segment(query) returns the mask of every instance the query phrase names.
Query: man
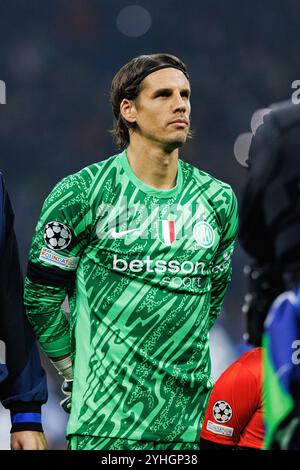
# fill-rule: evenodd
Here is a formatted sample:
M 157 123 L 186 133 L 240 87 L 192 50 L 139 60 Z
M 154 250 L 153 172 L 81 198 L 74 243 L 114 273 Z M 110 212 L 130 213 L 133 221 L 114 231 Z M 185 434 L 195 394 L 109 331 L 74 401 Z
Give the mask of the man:
M 92 165 L 60 182 L 52 192 L 44 204 L 30 253 L 25 295 L 28 315 L 41 345 L 61 374 L 68 380 L 74 378 L 70 419 L 67 432 L 71 449 L 198 449 L 200 422 L 211 385 L 208 334 L 218 315 L 231 275 L 230 260 L 237 228 L 237 202 L 230 186 L 215 179 L 179 159 L 178 149 L 185 143 L 190 131 L 190 83 L 185 65 L 176 57 L 166 54 L 154 54 L 133 59 L 118 72 L 112 81 L 111 100 L 116 123 L 113 133 L 122 152 L 100 163 Z M 67 292 L 71 310 L 70 325 L 60 308 Z
M 47 444 L 43 432 L 41 421 L 41 405 L 47 401 L 47 393 L 45 373 L 41 367 L 38 351 L 31 328 L 26 318 L 22 299 L 23 289 L 17 246 L 13 226 L 14 216 L 8 195 L 6 191 L 2 174 L 0 172 L 0 399 L 4 407 L 10 409 L 12 422 L 11 435 L 11 449 L 16 450 L 43 450 L 47 448 Z
M 300 324 L 300 252 L 299 239 L 300 205 L 299 190 L 300 168 L 299 160 L 300 138 L 300 107 L 288 101 L 273 105 L 253 137 L 250 150 L 248 177 L 241 197 L 240 242 L 254 261 L 246 269 L 249 287 L 243 311 L 247 314 L 247 342 L 260 347 L 246 354 L 225 371 L 215 385 L 209 401 L 201 434 L 201 449 L 263 448 L 300 450 L 300 370 L 298 353 Z
M 300 195 L 299 191 L 300 171 L 299 155 L 300 145 L 300 107 L 288 100 L 271 106 L 270 113 L 265 116 L 263 123 L 257 130 L 251 143 L 248 176 L 241 200 L 241 218 L 240 241 L 243 247 L 254 260 L 247 270 L 249 281 L 249 289 L 244 310 L 247 315 L 248 341 L 258 345 L 263 334 L 264 358 L 264 384 L 265 402 L 266 448 L 281 449 L 300 449 L 300 368 L 299 361 L 294 359 L 294 348 L 297 347 L 300 331 L 300 298 L 299 294 L 300 278 Z
M 262 449 L 264 442 L 263 405 L 263 385 L 262 380 L 263 374 L 262 361 L 263 359 L 262 348 L 259 347 L 245 353 L 224 372 L 217 381 L 212 391 L 206 411 L 201 433 L 200 446 L 201 450 L 223 450 L 246 449 Z

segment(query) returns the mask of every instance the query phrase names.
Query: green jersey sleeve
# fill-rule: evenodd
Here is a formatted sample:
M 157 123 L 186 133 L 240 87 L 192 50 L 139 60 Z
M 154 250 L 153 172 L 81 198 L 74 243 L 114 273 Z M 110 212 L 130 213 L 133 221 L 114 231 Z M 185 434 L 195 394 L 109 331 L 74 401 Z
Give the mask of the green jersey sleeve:
M 238 228 L 238 206 L 236 196 L 232 190 L 227 194 L 228 200 L 228 209 L 224 223 L 224 227 L 223 232 L 218 249 L 215 255 L 212 270 L 212 279 L 211 304 L 209 322 L 209 329 L 213 326 L 221 310 L 221 308 L 232 274 L 232 256 Z
M 70 345 L 69 322 L 61 306 L 67 293 L 73 289 L 76 271 L 81 255 L 86 245 L 88 234 L 89 209 L 86 203 L 86 184 L 82 176 L 78 173 L 65 178 L 59 182 L 46 199 L 42 209 L 30 250 L 28 268 L 25 283 L 24 301 L 28 317 L 41 346 L 48 356 L 56 357 L 70 353 Z

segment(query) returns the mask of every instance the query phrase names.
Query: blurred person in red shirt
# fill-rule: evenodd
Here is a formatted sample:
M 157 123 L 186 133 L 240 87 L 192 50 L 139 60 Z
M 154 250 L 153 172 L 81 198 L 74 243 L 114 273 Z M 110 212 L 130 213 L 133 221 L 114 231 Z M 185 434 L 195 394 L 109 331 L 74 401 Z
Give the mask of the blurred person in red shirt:
M 263 415 L 262 352 L 262 348 L 258 347 L 243 354 L 239 359 L 226 369 L 217 381 L 212 391 L 206 411 L 202 428 L 200 442 L 200 449 L 207 450 L 259 449 L 263 449 L 264 434 Z

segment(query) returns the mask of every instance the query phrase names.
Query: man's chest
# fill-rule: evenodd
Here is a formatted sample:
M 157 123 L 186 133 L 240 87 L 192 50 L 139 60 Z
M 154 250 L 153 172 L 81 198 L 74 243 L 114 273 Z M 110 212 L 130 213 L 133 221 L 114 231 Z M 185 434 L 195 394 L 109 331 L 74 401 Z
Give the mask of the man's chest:
M 92 262 L 107 268 L 113 273 L 146 278 L 174 287 L 189 286 L 199 289 L 209 276 L 212 262 L 220 242 L 221 230 L 215 213 L 206 201 L 179 202 L 169 201 L 165 202 L 157 201 L 128 201 L 124 199 L 115 201 L 114 204 L 100 204 L 95 212 L 95 221 L 86 255 Z

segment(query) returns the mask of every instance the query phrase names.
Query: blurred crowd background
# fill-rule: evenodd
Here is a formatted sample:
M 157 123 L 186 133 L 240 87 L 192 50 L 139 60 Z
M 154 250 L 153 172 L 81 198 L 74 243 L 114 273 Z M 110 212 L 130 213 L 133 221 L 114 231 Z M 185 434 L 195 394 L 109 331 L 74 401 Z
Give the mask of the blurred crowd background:
M 6 105 L 0 105 L 0 169 L 4 173 L 16 214 L 16 230 L 24 272 L 26 268 L 26 257 L 42 203 L 53 186 L 62 178 L 96 161 L 100 161 L 118 152 L 108 131 L 112 125 L 112 115 L 108 98 L 110 85 L 113 76 L 123 64 L 138 55 L 156 52 L 169 52 L 178 56 L 188 65 L 192 89 L 192 125 L 196 136 L 181 151 L 182 158 L 218 178 L 231 184 L 238 197 L 248 172 L 234 153 L 234 145 L 239 135 L 250 130 L 251 117 L 255 111 L 274 102 L 290 98 L 293 91 L 291 87 L 294 80 L 300 79 L 299 62 L 300 38 L 300 0 L 225 0 L 159 0 L 129 2 L 124 0 L 0 0 L 0 79 L 6 83 Z M 237 243 L 233 261 L 233 279 L 224 304 L 223 313 L 211 334 L 213 370 L 214 378 L 247 348 L 243 340 L 244 320 L 241 309 L 246 288 L 243 273 L 243 265 L 249 260 Z M 61 381 L 43 356 L 43 363 L 48 372 L 49 400 L 44 409 L 44 425 L 50 448 L 63 449 L 65 445 L 64 433 L 67 417 L 59 406 Z M 0 406 L 0 449 L 8 448 L 10 427 L 8 413 Z

